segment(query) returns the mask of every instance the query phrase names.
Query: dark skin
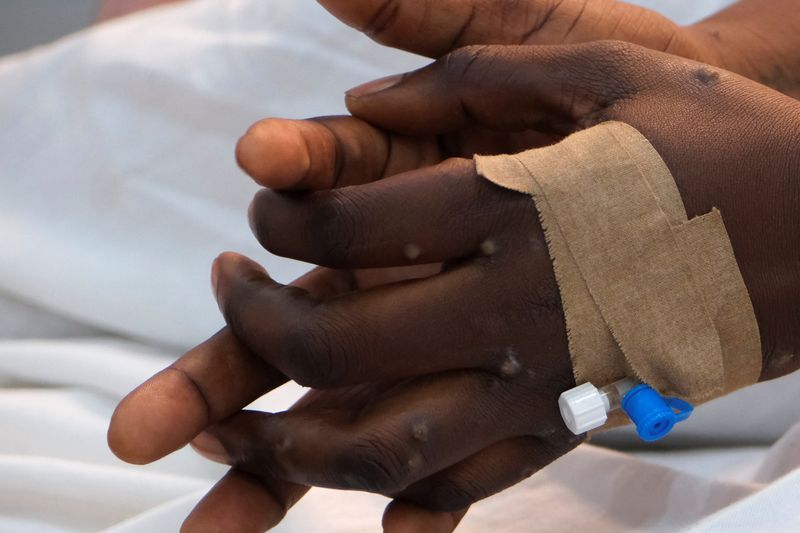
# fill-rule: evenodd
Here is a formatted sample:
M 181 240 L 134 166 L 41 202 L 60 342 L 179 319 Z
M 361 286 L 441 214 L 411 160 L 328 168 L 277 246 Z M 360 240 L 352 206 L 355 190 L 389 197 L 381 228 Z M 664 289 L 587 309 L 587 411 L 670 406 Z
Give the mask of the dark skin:
M 565 134 L 607 119 L 622 120 L 640 129 L 657 147 L 674 173 L 690 215 L 721 208 L 756 309 L 765 349 L 765 379 L 796 368 L 796 314 L 798 231 L 787 212 L 797 207 L 797 152 L 798 113 L 795 102 L 723 71 L 614 43 L 574 48 L 473 48 L 458 52 L 392 89 L 371 96 L 355 93 L 347 100 L 352 113 L 370 123 L 342 117 L 305 122 L 268 121 L 255 127 L 239 146 L 240 163 L 259 183 L 278 189 L 321 190 L 352 185 L 336 192 L 289 196 L 263 192 L 254 204 L 255 229 L 270 250 L 339 269 L 320 269 L 299 283 L 305 291 L 277 287 L 257 266 L 238 256 L 224 255 L 216 264 L 217 295 L 241 343 L 226 329 L 124 400 L 115 416 L 109 436 L 113 450 L 132 462 L 148 462 L 184 445 L 205 428 L 213 427 L 195 443 L 208 454 L 236 465 L 187 520 L 189 530 L 255 530 L 273 526 L 309 484 L 379 491 L 400 498 L 385 515 L 388 530 L 450 531 L 461 513 L 431 513 L 407 502 L 443 511 L 458 509 L 520 480 L 576 445 L 555 412 L 554 398 L 572 383 L 557 293 L 530 200 L 492 186 L 476 176 L 469 160 L 442 161 L 449 156 L 516 151 Z M 243 414 L 214 426 L 287 378 L 318 386 L 290 412 L 277 415 Z M 428 279 L 362 292 L 366 287 L 439 271 L 436 265 L 415 273 L 362 270 L 370 267 L 443 261 L 447 271 Z M 389 24 L 379 36 L 385 43 L 437 53 L 449 35 L 441 29 L 427 41 L 416 36 L 405 43 Z M 381 2 L 361 2 L 348 13 L 344 2 L 327 2 L 333 11 L 357 25 L 357 12 Z M 319 350 L 300 341 L 305 331 L 326 334 Z M 487 84 L 485 80 L 512 80 L 517 83 Z M 350 242 L 349 247 L 327 246 L 331 242 Z M 213 437 L 225 444 L 223 457 Z M 488 26 L 473 33 L 486 38 Z M 687 144 L 687 130 L 698 140 Z
M 727 69 L 796 97 L 800 96 L 800 58 L 796 52 L 800 44 L 800 21 L 795 0 L 742 0 L 709 18 L 691 26 L 680 26 L 659 14 L 647 9 L 612 0 L 321 0 L 321 4 L 344 22 L 366 33 L 379 43 L 435 58 L 461 47 L 476 44 L 571 44 L 608 39 L 620 40 Z

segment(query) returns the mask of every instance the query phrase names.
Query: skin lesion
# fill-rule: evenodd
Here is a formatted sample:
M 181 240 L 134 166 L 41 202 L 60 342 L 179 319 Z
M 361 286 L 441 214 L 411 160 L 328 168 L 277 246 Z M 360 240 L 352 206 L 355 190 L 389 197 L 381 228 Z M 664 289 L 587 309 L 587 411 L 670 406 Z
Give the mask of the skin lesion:
M 709 87 L 714 85 L 718 83 L 720 79 L 720 74 L 715 70 L 705 66 L 696 69 L 693 74 L 695 80 L 697 80 L 702 86 Z
M 800 358 L 797 352 L 786 350 L 775 350 L 766 354 L 760 379 L 760 381 L 766 381 L 784 376 L 794 372 L 800 369 Z

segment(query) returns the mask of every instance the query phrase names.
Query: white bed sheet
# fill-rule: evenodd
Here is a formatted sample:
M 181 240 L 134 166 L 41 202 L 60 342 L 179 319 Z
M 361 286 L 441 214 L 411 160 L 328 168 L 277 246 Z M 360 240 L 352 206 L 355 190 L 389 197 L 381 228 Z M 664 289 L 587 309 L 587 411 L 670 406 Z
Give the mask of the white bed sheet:
M 299 117 L 343 112 L 341 92 L 365 80 L 424 64 L 426 60 L 381 48 L 332 20 L 311 0 L 203 0 L 161 9 L 114 22 L 32 52 L 0 60 L 0 298 L 0 374 L 0 531 L 175 531 L 185 514 L 223 470 L 184 450 L 147 468 L 121 464 L 105 447 L 105 431 L 112 408 L 127 391 L 179 355 L 179 348 L 201 340 L 221 323 L 207 287 L 208 264 L 220 250 L 236 249 L 263 261 L 280 280 L 287 281 L 308 267 L 269 256 L 253 243 L 243 214 L 255 187 L 235 169 L 231 151 L 236 138 L 254 119 L 274 115 Z M 796 511 L 800 434 L 796 397 L 800 376 L 791 376 L 778 383 L 761 385 L 704 407 L 659 451 L 614 452 L 586 445 L 527 482 L 473 508 L 461 531 L 568 531 L 579 526 L 599 531 L 670 531 L 690 526 L 699 531 L 730 531 L 767 527 L 772 531 L 800 530 Z M 385 499 L 369 495 L 315 489 L 290 515 L 278 531 L 376 531 Z M 684 22 L 705 15 L 725 2 L 649 2 Z M 256 403 L 267 411 L 286 408 L 302 391 L 290 385 Z M 618 443 L 634 442 L 625 433 L 605 438 Z
M 0 419 L 4 433 L 0 446 L 0 531 L 94 531 L 109 527 L 114 531 L 175 531 L 195 502 L 225 469 L 201 459 L 187 448 L 146 468 L 121 464 L 106 448 L 104 439 L 109 415 L 117 401 L 135 385 L 167 364 L 174 357 L 139 344 L 115 339 L 82 339 L 65 341 L 6 340 L 0 343 L 0 373 L 8 381 L 0 393 Z M 794 502 L 783 491 L 787 483 L 800 483 L 796 475 L 773 486 L 774 482 L 800 465 L 800 425 L 771 448 L 753 446 L 716 449 L 623 453 L 585 445 L 526 482 L 472 508 L 460 531 L 572 531 L 580 526 L 598 531 L 673 531 L 687 526 L 702 527 L 697 522 L 720 510 L 739 516 L 737 500 L 753 514 L 748 497 L 763 489 L 774 498 L 765 509 L 770 519 L 797 520 Z M 315 489 L 293 510 L 278 532 L 325 531 L 337 532 L 376 531 L 386 499 L 371 495 Z M 291 384 L 258 401 L 253 407 L 272 411 L 284 409 L 303 391 Z M 712 516 L 717 524 L 726 517 Z

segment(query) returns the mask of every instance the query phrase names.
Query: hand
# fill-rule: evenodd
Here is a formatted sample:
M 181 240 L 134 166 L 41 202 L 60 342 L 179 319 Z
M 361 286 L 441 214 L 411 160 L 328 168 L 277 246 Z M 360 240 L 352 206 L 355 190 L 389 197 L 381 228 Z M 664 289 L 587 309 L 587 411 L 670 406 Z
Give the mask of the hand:
M 437 58 L 457 48 L 478 44 L 569 44 L 611 39 L 624 41 L 727 69 L 763 83 L 792 96 L 800 97 L 800 57 L 796 52 L 800 44 L 800 17 L 795 0 L 742 0 L 731 7 L 694 25 L 682 27 L 651 10 L 614 0 L 525 0 L 509 2 L 486 0 L 441 0 L 421 2 L 417 0 L 317 0 L 328 10 L 343 21 L 366 33 L 382 44 Z
M 262 122 L 244 138 L 239 151 L 240 159 L 248 171 L 265 186 L 304 189 L 330 186 L 327 180 L 334 178 L 344 186 L 360 176 L 378 177 L 437 162 L 449 155 L 470 155 L 473 151 L 496 152 L 520 150 L 543 142 L 538 134 L 527 132 L 504 134 L 488 133 L 477 128 L 469 128 L 441 137 L 428 136 L 413 139 L 372 129 L 357 121 L 349 122 L 339 119 L 318 128 L 316 123 L 271 121 Z M 228 409 L 214 408 L 218 418 L 205 418 L 200 414 L 205 404 L 193 391 L 190 383 L 167 371 L 174 380 L 159 376 L 138 390 L 121 405 L 111 429 L 111 443 L 122 457 L 137 462 L 153 460 L 184 445 L 207 424 L 234 412 L 274 386 L 266 376 L 264 384 L 249 390 L 247 386 L 237 390 L 238 401 L 225 400 L 232 394 L 220 386 L 205 388 L 209 402 L 217 406 L 216 397 L 223 399 L 219 404 Z M 215 523 L 237 524 L 247 531 L 267 522 L 276 523 L 292 498 L 275 498 L 240 472 L 229 474 L 199 508 L 212 511 L 198 514 L 190 523 L 197 525 L 205 519 L 210 528 Z M 227 332 L 186 355 L 189 361 L 201 361 L 209 377 L 228 365 L 226 358 L 250 358 Z M 446 29 L 454 27 L 443 20 L 443 31 L 420 33 L 407 31 L 411 24 L 386 26 L 384 41 L 407 49 L 417 43 L 422 49 L 447 51 Z M 503 42 L 503 28 L 495 24 L 497 33 L 492 33 L 489 26 L 473 25 L 463 32 L 463 42 Z M 365 1 L 359 3 L 339 2 L 341 10 L 374 8 L 375 2 Z M 255 381 L 257 372 L 246 364 L 238 379 Z M 336 165 L 332 158 L 348 155 L 346 163 Z M 776 358 L 781 359 L 792 352 L 778 349 Z M 253 503 L 244 513 L 245 508 L 234 503 Z M 446 13 L 457 13 L 456 6 L 449 6 Z M 187 370 L 190 378 L 196 379 L 197 371 Z M 357 18 L 349 18 L 350 22 L 363 25 Z M 261 499 L 242 496 L 259 494 Z M 268 375 L 272 372 L 266 365 L 263 370 Z M 244 479 L 230 481 L 231 477 Z M 329 7 L 336 3 L 327 1 Z M 268 515 L 266 521 L 258 521 Z
M 206 428 L 236 413 L 261 396 L 285 383 L 288 378 L 247 351 L 226 328 L 206 342 L 191 350 L 172 365 L 143 384 L 125 398 L 116 409 L 109 428 L 109 446 L 118 457 L 133 464 L 146 464 L 157 460 L 185 446 Z M 239 154 L 245 170 L 252 174 L 259 171 L 261 182 L 277 189 L 324 189 L 355 184 L 363 179 L 375 177 L 376 168 L 362 168 L 355 163 L 334 174 L 331 167 L 315 163 L 306 169 L 301 162 L 312 160 L 331 140 L 358 150 L 362 146 L 351 144 L 370 141 L 374 129 L 358 121 L 329 118 L 306 122 L 271 120 L 259 124 L 253 131 L 281 141 L 279 149 L 272 154 L 262 152 L 272 163 L 262 160 L 244 161 L 241 149 Z M 289 508 L 304 495 L 308 487 L 276 480 L 258 480 L 240 471 L 232 470 L 212 490 L 187 520 L 185 530 L 202 531 L 222 527 L 227 531 L 262 531 L 278 524 Z M 420 265 L 411 267 L 350 271 L 338 271 L 322 268 L 317 269 L 293 283 L 318 298 L 330 298 L 347 292 L 429 275 L 440 271 L 440 265 Z M 466 511 L 435 513 L 404 502 L 391 502 L 384 516 L 386 531 L 452 531 Z M 404 156 L 381 165 L 382 172 L 401 172 L 413 164 L 431 164 L 439 154 L 398 149 L 394 155 Z M 402 145 L 401 137 L 393 137 Z
M 157 460 L 186 445 L 207 427 L 237 412 L 262 395 L 285 383 L 286 377 L 248 352 L 226 327 L 211 339 L 190 351 L 172 365 L 143 384 L 125 398 L 114 413 L 109 430 L 109 446 L 121 459 L 134 464 L 144 464 Z M 231 470 L 211 491 L 187 520 L 183 529 L 187 531 L 214 531 L 221 527 L 228 532 L 264 531 L 278 524 L 286 513 L 307 491 L 308 487 L 273 479 L 256 479 L 241 471 Z M 361 272 L 343 272 L 320 268 L 296 281 L 295 285 L 320 298 L 328 298 L 349 291 L 426 275 L 439 269 L 424 266 L 398 269 L 380 269 Z M 383 518 L 387 532 L 422 531 L 449 533 L 459 522 L 466 510 L 450 513 L 435 513 L 404 502 L 391 502 Z M 312 407 L 335 403 L 335 396 L 346 391 L 312 391 L 298 404 Z
M 571 371 L 559 299 L 534 205 L 529 198 L 496 187 L 477 176 L 471 160 L 452 159 L 370 183 L 329 191 L 295 194 L 261 191 L 254 201 L 251 220 L 259 240 L 271 252 L 335 268 L 368 268 L 444 261 L 445 271 L 432 277 L 326 299 L 281 287 L 253 262 L 229 253 L 216 262 L 217 298 L 231 329 L 250 350 L 299 383 L 323 389 L 396 380 L 394 388 L 369 391 L 371 401 L 338 402 L 335 408 L 303 406 L 282 414 L 241 413 L 211 428 L 203 438 L 206 451 L 255 476 L 330 487 L 375 491 L 440 510 L 458 509 L 504 488 L 574 447 L 578 441 L 564 429 L 555 403 L 559 393 L 571 385 Z M 375 128 L 344 143 L 318 138 L 308 168 L 336 168 L 342 176 L 368 172 L 402 153 L 415 153 L 428 146 L 430 135 L 449 135 L 477 126 L 497 131 L 543 130 L 563 134 L 608 120 L 628 122 L 650 139 L 672 169 L 690 218 L 717 207 L 722 211 L 759 323 L 764 351 L 763 380 L 790 372 L 798 367 L 800 283 L 800 227 L 793 222 L 800 198 L 800 186 L 794 178 L 800 170 L 800 103 L 741 77 L 697 63 L 618 42 L 565 46 L 489 46 L 460 49 L 423 70 L 353 91 L 347 101 L 353 114 L 384 130 L 419 136 L 416 146 L 405 136 L 396 151 L 393 139 Z M 356 119 L 342 119 L 334 139 L 365 125 Z M 297 131 L 317 131 L 316 122 L 296 123 Z M 368 138 L 377 143 L 372 151 L 356 149 Z

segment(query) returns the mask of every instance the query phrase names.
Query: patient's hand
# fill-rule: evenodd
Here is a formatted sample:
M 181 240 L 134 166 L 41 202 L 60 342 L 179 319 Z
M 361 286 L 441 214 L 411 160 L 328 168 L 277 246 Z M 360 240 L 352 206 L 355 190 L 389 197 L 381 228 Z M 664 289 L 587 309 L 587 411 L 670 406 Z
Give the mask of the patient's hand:
M 504 138 L 516 149 L 526 127 L 546 128 L 556 133 L 617 119 L 639 128 L 654 144 L 672 169 L 690 216 L 720 207 L 755 308 L 765 350 L 764 379 L 797 369 L 800 228 L 794 223 L 798 200 L 800 103 L 727 72 L 624 44 L 611 42 L 559 47 L 474 47 L 459 51 L 380 92 L 354 91 L 348 101 L 353 113 L 385 129 L 351 118 L 262 123 L 243 139 L 239 153 L 243 165 L 262 182 L 302 189 L 352 185 L 328 192 L 260 193 L 253 206 L 254 228 L 264 244 L 273 252 L 334 267 L 371 267 L 444 261 L 448 268 L 439 275 L 365 291 L 356 290 L 346 271 L 320 270 L 294 288 L 280 287 L 255 265 L 237 255 L 222 255 L 215 269 L 217 293 L 228 320 L 247 351 L 226 330 L 137 391 L 119 407 L 110 432 L 111 447 L 126 459 L 145 463 L 178 448 L 211 425 L 196 443 L 205 453 L 237 466 L 198 508 L 189 522 L 194 528 L 223 523 L 233 531 L 274 524 L 310 484 L 379 491 L 438 510 L 462 508 L 521 479 L 577 444 L 561 423 L 554 400 L 572 381 L 556 287 L 532 202 L 477 178 L 471 160 L 443 159 L 462 150 L 461 139 L 487 138 L 487 152 L 501 151 Z M 283 375 L 330 391 L 313 393 L 290 412 L 273 415 L 244 412 L 214 426 L 284 379 Z M 422 515 L 448 528 L 455 522 L 451 514 Z M 493 135 L 461 135 L 477 125 L 499 132 Z M 257 154 L 288 157 L 265 166 Z
M 206 453 L 264 479 L 379 492 L 439 510 L 456 510 L 511 485 L 578 444 L 560 420 L 555 399 L 573 383 L 559 298 L 534 205 L 527 197 L 500 189 L 477 176 L 471 160 L 451 159 L 378 181 L 335 190 L 300 194 L 261 192 L 253 202 L 253 226 L 263 245 L 274 253 L 335 268 L 362 268 L 445 262 L 441 275 L 328 298 L 280 286 L 255 264 L 235 254 L 222 255 L 214 267 L 218 301 L 235 335 L 253 352 L 299 383 L 333 391 L 319 392 L 285 414 L 241 413 L 211 428 L 196 444 Z M 324 165 L 354 183 L 380 176 L 390 158 L 457 144 L 457 132 L 477 126 L 508 133 L 532 127 L 558 133 L 612 119 L 630 123 L 650 139 L 672 169 L 690 217 L 718 208 L 722 211 L 759 323 L 764 350 L 764 379 L 796 370 L 800 337 L 796 310 L 800 305 L 800 227 L 794 221 L 800 198 L 796 176 L 800 169 L 800 103 L 743 78 L 697 63 L 617 42 L 564 46 L 492 46 L 464 48 L 388 87 L 386 80 L 350 93 L 350 111 L 387 131 L 403 132 L 411 137 L 391 137 L 367 128 L 355 119 L 343 119 L 323 135 L 317 122 L 297 123 L 298 131 L 317 132 L 320 158 L 302 166 Z M 258 147 L 259 135 L 243 140 L 243 154 Z M 497 151 L 500 136 L 492 138 L 486 151 Z M 348 131 L 351 143 L 332 142 Z M 375 142 L 372 150 L 363 150 L 365 138 Z M 429 134 L 445 135 L 433 145 Z
M 336 0 L 317 0 L 325 7 L 343 21 L 365 32 L 380 43 L 436 58 L 460 47 L 477 44 L 570 44 L 609 39 L 624 41 L 724 68 L 758 81 L 795 97 L 800 97 L 800 56 L 796 52 L 800 44 L 800 14 L 795 0 L 741 0 L 731 7 L 694 25 L 682 27 L 653 11 L 615 0 Z
M 651 65 L 627 65 L 629 57 L 624 46 L 603 44 L 597 50 L 601 56 L 592 64 L 569 64 L 580 83 L 567 84 L 586 93 L 577 95 L 576 105 L 607 96 L 608 108 L 595 116 L 577 107 L 574 114 L 558 106 L 566 103 L 549 101 L 547 75 L 534 80 L 525 64 L 538 65 L 536 57 L 518 57 L 524 64 L 514 66 L 515 72 L 529 72 L 518 78 L 525 88 L 515 93 L 513 86 L 480 86 L 481 67 L 488 57 L 476 58 L 474 67 L 466 69 L 463 88 L 456 71 L 475 50 L 461 52 L 461 63 L 454 61 L 446 82 L 454 84 L 451 102 L 478 101 L 484 108 L 499 96 L 497 123 L 488 123 L 486 114 L 464 118 L 453 107 L 444 105 L 445 112 L 430 112 L 434 103 L 447 104 L 446 94 L 429 93 L 424 84 L 406 92 L 349 98 L 352 111 L 375 123 L 412 134 L 406 136 L 369 126 L 356 119 L 325 119 L 310 122 L 265 121 L 244 138 L 239 153 L 243 165 L 260 183 L 272 188 L 325 189 L 335 186 L 355 185 L 441 162 L 444 158 L 478 152 L 511 152 L 544 143 L 577 124 L 579 127 L 607 117 L 632 123 L 650 137 L 674 169 L 688 208 L 695 213 L 713 204 L 722 207 L 728 221 L 728 211 L 739 211 L 737 256 L 745 255 L 752 266 L 748 287 L 761 293 L 759 315 L 768 358 L 765 378 L 790 371 L 798 362 L 788 356 L 797 352 L 797 342 L 785 333 L 799 330 L 789 309 L 798 302 L 786 301 L 787 290 L 763 290 L 763 287 L 797 287 L 792 271 L 783 266 L 797 260 L 797 236 L 785 218 L 748 212 L 741 198 L 772 198 L 759 204 L 774 202 L 776 205 L 784 205 L 780 199 L 791 197 L 792 191 L 785 182 L 765 189 L 758 185 L 773 182 L 797 161 L 787 161 L 787 138 L 796 134 L 796 111 L 777 96 L 724 74 L 715 80 L 714 71 L 702 71 L 699 65 L 653 60 Z M 174 366 L 138 389 L 118 408 L 109 436 L 116 453 L 134 462 L 152 461 L 182 446 L 204 429 L 240 410 L 253 399 L 282 383 L 287 378 L 244 348 L 227 330 L 189 353 Z M 500 442 L 461 465 L 417 482 L 418 496 L 405 492 L 406 497 L 437 508 L 455 508 L 502 488 L 574 445 L 568 435 L 553 435 L 553 444 L 540 445 L 536 435 Z M 271 474 L 284 474 L 264 447 L 255 464 L 241 464 L 258 475 L 255 477 L 234 468 L 199 507 L 188 523 L 194 528 L 224 524 L 227 530 L 256 530 L 278 522 L 287 508 L 307 489 L 301 485 L 279 480 Z M 302 418 L 304 409 L 314 421 L 318 416 L 338 423 L 347 418 L 353 430 L 370 415 L 373 403 L 363 396 L 374 394 L 377 410 L 408 390 L 436 389 L 436 379 L 395 380 L 391 390 L 388 384 L 312 393 L 294 411 L 298 412 L 264 419 L 244 415 L 214 432 L 224 440 L 242 427 L 254 426 L 256 432 L 241 444 L 259 449 L 258 435 L 274 437 L 276 421 Z M 346 272 L 321 269 L 299 284 L 308 291 L 305 305 L 316 308 L 327 306 L 314 303 L 363 287 L 364 274 L 355 279 Z M 404 528 L 416 522 L 424 530 L 452 529 L 459 515 L 428 513 L 403 503 L 387 514 L 390 523 L 398 516 Z M 514 380 L 498 378 L 498 357 L 482 366 L 489 367 L 490 374 L 471 371 L 446 373 L 441 387 L 446 388 L 449 380 L 477 376 L 512 389 Z M 418 32 L 399 46 L 410 47 L 412 41 L 435 50 L 447 51 L 447 31 L 431 31 L 421 39 Z M 461 42 L 499 42 L 491 27 L 470 25 Z M 498 260 L 504 250 L 482 240 L 477 256 L 484 256 L 466 264 L 467 267 L 493 263 L 485 257 L 487 250 Z M 401 260 L 408 265 L 410 255 L 417 261 L 432 259 L 421 254 L 426 251 L 419 243 L 402 247 Z M 241 266 L 246 273 L 253 266 L 231 255 L 223 258 L 221 272 L 234 265 L 233 279 Z M 465 162 L 450 162 L 444 172 L 442 168 L 428 170 L 426 176 L 445 174 L 457 178 Z M 517 121 L 522 116 L 525 125 L 550 126 L 549 137 L 535 131 L 511 131 L 520 129 Z M 721 155 L 739 151 L 750 167 L 719 160 Z M 553 363 L 564 364 L 565 346 L 553 346 Z M 537 312 L 553 312 L 545 290 Z M 256 269 L 246 275 L 257 285 L 264 281 L 263 274 Z M 400 38 L 387 29 L 381 39 L 397 45 Z M 523 423 L 535 406 L 522 406 L 517 414 Z M 737 197 L 727 197 L 723 206 L 716 194 L 729 188 Z M 744 119 L 731 117 L 731 104 L 745 110 Z M 786 130 L 786 142 L 774 142 L 776 128 Z M 207 436 L 197 441 L 208 453 L 213 441 Z M 696 138 L 685 145 L 678 142 L 690 131 Z M 355 8 L 376 2 L 338 2 Z M 327 250 L 334 255 L 321 262 L 336 264 L 337 250 Z M 457 240 L 464 228 L 458 227 L 447 240 Z M 708 154 L 691 152 L 694 143 L 708 151 Z M 718 126 L 736 134 L 720 137 Z M 550 334 L 556 340 L 561 334 L 556 324 Z M 311 481 L 301 468 L 294 475 Z M 545 104 L 540 117 L 530 111 Z M 732 180 L 720 186 L 720 178 L 728 174 Z M 406 102 L 423 94 L 427 101 Z M 751 217 L 761 224 L 751 227 L 746 221 Z M 288 227 L 289 235 L 297 235 L 298 227 Z M 763 119 L 768 126 L 755 118 L 765 108 Z M 372 224 L 377 236 L 381 235 L 380 224 Z M 374 282 L 390 281 L 378 273 Z M 720 115 L 705 122 L 696 117 Z M 708 138 L 723 146 L 708 147 Z M 412 328 L 411 340 L 423 330 Z M 642 93 L 631 100 L 620 95 Z M 775 303 L 774 317 L 765 312 Z M 258 353 L 271 362 L 274 354 Z M 460 290 L 453 301 L 463 303 Z M 762 94 L 752 102 L 748 93 Z M 411 432 L 425 438 L 422 428 Z M 656 71 L 665 67 L 663 81 Z M 451 224 L 465 217 L 459 212 Z M 747 127 L 760 134 L 746 135 Z M 759 157 L 772 164 L 760 166 Z M 384 443 L 366 445 L 382 449 Z M 775 167 L 785 163 L 785 168 L 776 172 Z M 769 158 L 770 149 L 780 156 Z M 452 241 L 443 248 L 452 251 Z M 643 55 L 644 64 L 653 58 Z M 422 123 L 429 113 L 430 124 Z M 396 450 L 386 447 L 387 456 Z M 529 456 L 537 449 L 542 455 Z
M 110 448 L 122 459 L 133 464 L 145 464 L 161 458 L 185 446 L 205 429 L 238 412 L 254 400 L 286 382 L 285 376 L 247 351 L 226 327 L 206 342 L 191 350 L 174 363 L 129 394 L 119 405 L 112 419 L 108 436 Z M 309 487 L 276 479 L 256 478 L 234 468 L 220 480 L 187 520 L 184 531 L 223 531 L 227 533 L 263 531 L 277 525 L 288 511 L 307 491 Z M 373 286 L 427 275 L 438 270 L 438 266 L 423 265 L 398 269 L 380 269 L 365 271 L 339 271 L 319 267 L 293 284 L 317 298 L 331 298 L 350 291 L 367 289 Z M 466 511 L 441 513 L 430 511 L 406 502 L 392 502 L 383 517 L 387 532 L 420 531 L 450 533 Z M 300 404 L 311 408 L 335 402 L 337 394 L 346 401 L 347 391 L 318 392 L 312 390 Z

